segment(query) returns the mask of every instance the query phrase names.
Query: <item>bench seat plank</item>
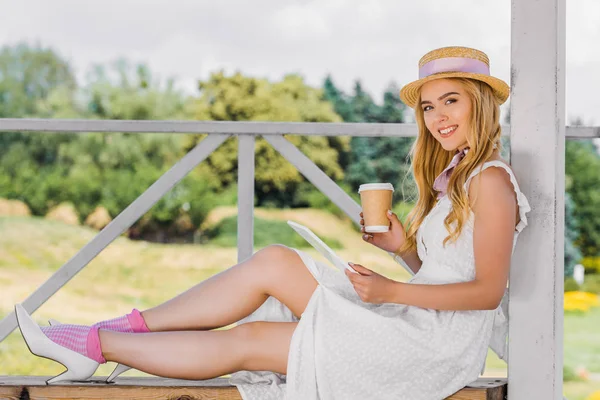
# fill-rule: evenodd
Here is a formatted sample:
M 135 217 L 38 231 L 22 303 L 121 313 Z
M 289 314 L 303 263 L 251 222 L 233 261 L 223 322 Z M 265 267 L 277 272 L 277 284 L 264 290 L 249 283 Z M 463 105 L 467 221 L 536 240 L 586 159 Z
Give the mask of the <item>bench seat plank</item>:
M 127 400 L 132 399 L 209 400 L 242 400 L 236 387 L 230 385 L 227 378 L 220 378 L 202 381 L 180 380 L 155 377 L 121 377 L 111 384 L 105 384 L 100 376 L 89 382 L 74 382 L 55 385 L 46 385 L 45 381 L 50 377 L 32 376 L 0 376 L 0 398 L 14 400 L 28 399 L 33 400 L 47 400 L 70 399 L 76 400 L 93 399 Z M 506 392 L 507 384 L 506 378 L 480 378 L 475 382 L 451 396 L 446 400 L 504 400 Z

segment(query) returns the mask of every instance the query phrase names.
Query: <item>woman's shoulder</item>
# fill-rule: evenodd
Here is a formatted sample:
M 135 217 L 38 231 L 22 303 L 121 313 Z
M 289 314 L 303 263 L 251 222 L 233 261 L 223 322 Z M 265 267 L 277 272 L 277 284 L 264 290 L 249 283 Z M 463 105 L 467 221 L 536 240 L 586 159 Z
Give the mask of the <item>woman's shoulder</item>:
M 489 159 L 479 166 L 475 168 L 465 183 L 465 189 L 468 191 L 469 197 L 474 199 L 476 194 L 480 188 L 486 190 L 496 192 L 499 196 L 502 192 L 511 193 L 514 191 L 519 191 L 514 172 L 507 161 L 498 156 Z M 497 168 L 490 168 L 492 167 L 499 167 Z M 478 179 L 472 179 L 476 177 Z
M 473 180 L 473 184 L 466 187 L 468 194 L 470 206 L 473 207 L 479 191 L 485 192 L 484 197 L 490 199 L 490 202 L 497 205 L 499 199 L 504 198 L 508 201 L 516 197 L 517 206 L 516 213 L 516 229 L 519 233 L 527 224 L 527 219 L 526 215 L 531 209 L 528 200 L 521 191 L 514 172 L 508 163 L 500 157 L 493 157 L 482 164 L 482 168 L 477 167 L 473 172 L 481 178 Z M 489 168 L 494 166 L 499 168 Z
M 515 177 L 514 171 L 512 169 L 509 163 L 500 156 L 495 156 L 476 166 L 467 179 L 467 183 L 466 186 L 468 186 L 469 181 L 471 181 L 475 176 L 479 175 L 488 177 L 492 177 L 483 179 L 498 179 L 501 177 L 510 178 L 508 182 L 510 183 Z M 500 168 L 489 168 L 495 166 Z M 501 171 L 504 170 L 505 172 Z

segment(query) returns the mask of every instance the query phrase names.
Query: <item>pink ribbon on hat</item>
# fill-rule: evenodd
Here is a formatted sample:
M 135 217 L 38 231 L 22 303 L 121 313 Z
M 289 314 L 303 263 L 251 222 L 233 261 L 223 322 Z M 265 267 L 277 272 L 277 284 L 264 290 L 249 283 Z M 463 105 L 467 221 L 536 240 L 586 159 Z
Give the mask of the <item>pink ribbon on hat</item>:
M 449 57 L 445 58 L 441 58 L 430 61 L 419 68 L 419 80 L 430 75 L 442 72 L 456 72 L 475 73 L 479 74 L 490 75 L 489 67 L 485 62 L 475 59 L 463 57 Z
M 461 151 L 459 151 L 455 154 L 450 163 L 435 180 L 433 186 L 434 190 L 438 191 L 437 199 L 438 200 L 446 195 L 447 191 L 447 187 L 452 173 L 455 167 L 464 157 L 468 152 L 469 148 L 467 147 Z

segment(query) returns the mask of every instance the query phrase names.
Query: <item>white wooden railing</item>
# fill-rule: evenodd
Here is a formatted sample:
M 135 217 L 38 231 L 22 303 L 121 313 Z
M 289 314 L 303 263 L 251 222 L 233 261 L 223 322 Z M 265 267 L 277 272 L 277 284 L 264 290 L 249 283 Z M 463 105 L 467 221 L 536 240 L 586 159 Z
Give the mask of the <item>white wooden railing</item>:
M 343 211 L 358 225 L 360 206 L 293 144 L 285 138 L 283 134 L 336 136 L 340 135 L 355 136 L 387 136 L 408 137 L 417 135 L 417 127 L 413 124 L 302 123 L 256 122 L 174 121 L 53 120 L 35 119 L 0 119 L 0 131 L 31 131 L 40 133 L 63 132 L 79 133 L 85 132 L 172 133 L 209 133 L 206 137 L 152 185 L 26 299 L 22 303 L 30 313 L 34 312 L 79 272 L 106 247 L 132 225 L 157 202 L 175 185 L 222 144 L 228 138 L 234 135 L 238 137 L 238 260 L 243 260 L 253 254 L 254 188 L 254 145 L 256 136 L 261 136 L 298 169 L 302 174 Z M 571 139 L 600 137 L 600 127 L 566 127 L 566 134 Z M 14 313 L 10 313 L 0 323 L 0 343 L 17 327 Z M 510 136 L 510 126 L 503 126 L 503 136 Z M 405 265 L 405 269 L 412 274 L 411 270 Z
M 174 186 L 233 134 L 239 138 L 238 177 L 238 262 L 253 254 L 254 188 L 254 144 L 256 136 L 261 136 L 298 169 L 302 174 L 343 211 L 358 225 L 360 206 L 293 144 L 283 137 L 284 133 L 292 134 L 334 136 L 342 135 L 353 136 L 388 136 L 407 137 L 416 135 L 418 129 L 412 124 L 303 123 L 258 122 L 170 121 L 56 120 L 33 119 L 0 119 L 0 131 L 67 132 L 77 133 L 86 132 L 171 133 L 208 133 L 207 137 L 203 140 L 162 176 L 124 210 L 22 303 L 29 312 L 34 312 L 80 271 L 106 247 L 139 219 Z M 584 127 L 567 127 L 567 133 L 570 138 L 587 138 L 600 137 L 600 128 Z M 0 322 L 0 341 L 4 340 L 16 327 L 16 320 L 12 312 Z M 509 126 L 503 126 L 503 135 L 509 135 Z M 405 266 L 406 271 L 412 273 L 409 267 Z

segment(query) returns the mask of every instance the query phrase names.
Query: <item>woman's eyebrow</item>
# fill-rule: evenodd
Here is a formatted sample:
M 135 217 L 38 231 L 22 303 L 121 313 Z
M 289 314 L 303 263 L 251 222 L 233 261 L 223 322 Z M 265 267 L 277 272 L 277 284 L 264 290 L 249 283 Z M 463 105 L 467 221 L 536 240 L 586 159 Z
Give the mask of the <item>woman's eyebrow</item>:
M 451 95 L 460 95 L 459 93 L 455 92 L 449 92 L 439 97 L 438 100 L 439 101 Z M 431 102 L 426 100 L 420 103 L 420 105 L 427 104 L 431 104 Z

